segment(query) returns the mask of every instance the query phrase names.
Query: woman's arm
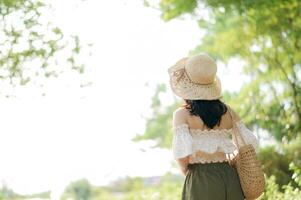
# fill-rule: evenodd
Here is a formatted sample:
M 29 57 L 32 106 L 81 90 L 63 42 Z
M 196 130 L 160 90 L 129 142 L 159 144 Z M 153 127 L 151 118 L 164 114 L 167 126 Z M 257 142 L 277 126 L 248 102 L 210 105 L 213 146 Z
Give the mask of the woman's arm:
M 187 116 L 187 111 L 180 108 L 181 109 L 177 109 L 173 114 L 173 127 L 176 127 L 183 124 L 187 124 L 186 118 Z M 187 156 L 175 159 L 180 167 L 181 171 L 183 175 L 186 175 L 188 171 L 189 157 L 189 155 L 187 155 Z M 185 141 L 185 145 L 187 145 L 191 143 L 191 141 L 187 141 L 189 140 Z M 187 132 L 182 132 L 179 134 L 187 134 Z M 178 144 L 180 145 L 184 145 L 184 143 L 182 144 Z M 176 132 L 175 134 L 177 134 Z
M 188 171 L 189 158 L 188 156 L 184 158 L 177 159 L 177 161 L 180 167 L 181 171 L 183 175 L 186 175 Z
M 236 112 L 229 106 L 228 105 L 229 110 L 232 115 L 234 123 L 235 123 L 237 128 L 238 128 L 239 135 L 237 138 L 239 145 L 240 146 L 244 145 L 245 144 L 243 143 L 249 144 L 252 144 L 257 154 L 259 150 L 259 141 L 258 139 L 252 131 L 246 127 L 246 126 L 242 120 Z M 233 137 L 233 142 L 235 142 L 234 139 Z M 244 143 L 243 142 L 242 139 L 244 139 Z

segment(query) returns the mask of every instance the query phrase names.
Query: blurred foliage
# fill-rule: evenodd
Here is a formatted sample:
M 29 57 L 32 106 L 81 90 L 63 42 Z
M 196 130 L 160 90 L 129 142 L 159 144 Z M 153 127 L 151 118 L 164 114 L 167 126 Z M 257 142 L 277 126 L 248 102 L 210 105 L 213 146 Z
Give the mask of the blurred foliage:
M 292 184 L 284 185 L 281 187 L 275 182 L 275 176 L 273 175 L 267 179 L 266 182 L 267 188 L 266 186 L 265 191 L 263 194 L 260 198 L 257 199 L 262 200 L 301 200 L 301 192 L 300 188 L 295 188 L 290 185 Z M 282 193 L 280 190 L 280 187 L 282 189 Z
M 66 37 L 60 28 L 52 24 L 52 22 L 44 14 L 51 10 L 51 6 L 44 3 L 44 1 L 38 0 L 0 0 L 0 15 L 1 19 L 0 24 L 0 79 L 3 81 L 9 81 L 9 84 L 16 85 L 24 85 L 36 77 L 56 77 L 66 69 L 68 68 L 76 70 L 80 73 L 84 73 L 84 65 L 78 61 L 76 57 L 80 54 L 81 48 L 79 37 L 75 35 Z
M 276 183 L 276 179 L 275 175 L 271 175 L 270 177 L 266 179 L 266 186 L 264 194 L 258 199 L 263 200 L 301 200 L 301 169 L 300 156 L 299 158 L 299 164 L 294 164 L 296 163 L 292 162 L 289 164 L 289 168 L 293 175 L 292 174 L 291 180 L 288 184 L 284 185 L 280 185 Z M 299 152 L 300 154 L 300 150 L 299 148 Z M 297 186 L 292 186 L 295 185 Z
M 35 199 L 50 199 L 50 191 L 43 192 L 35 194 L 29 194 L 25 195 L 19 194 L 15 192 L 11 189 L 4 183 L 2 183 L 2 187 L 0 189 L 0 200 L 18 200 Z
M 149 140 L 153 140 L 157 142 L 156 143 L 154 147 L 164 147 L 169 148 L 171 143 L 172 135 L 171 129 L 172 127 L 172 122 L 171 124 L 172 117 L 171 113 L 179 106 L 178 104 L 174 104 L 166 107 L 162 107 L 162 104 L 160 98 L 160 94 L 164 92 L 166 92 L 166 85 L 162 84 L 158 84 L 160 85 L 157 85 L 155 93 L 152 98 L 152 103 L 151 107 L 153 112 L 151 117 L 147 119 L 146 125 L 146 129 L 143 135 L 137 134 L 133 139 L 133 141 Z
M 104 188 L 91 185 L 89 181 L 86 179 L 81 179 L 72 182 L 67 186 L 66 186 L 65 190 L 61 196 L 61 200 L 103 200 L 110 199 L 114 200 L 115 199 L 111 191 Z
M 92 187 L 89 182 L 89 181 L 85 179 L 83 179 L 76 181 L 72 182 L 67 186 L 63 195 L 62 200 L 65 199 L 73 198 L 75 200 L 90 200 L 92 195 Z
M 14 199 L 21 198 L 19 197 L 21 196 L 16 193 L 5 184 L 3 185 L 2 186 L 0 190 L 0 200 L 1 200 L 10 199 L 8 200 Z
M 162 18 L 166 20 L 170 20 L 171 19 L 179 16 L 185 13 L 192 13 L 196 7 L 198 3 L 198 1 L 196 0 L 161 0 L 160 3 L 160 7 L 162 11 Z
M 147 199 L 152 200 L 173 200 L 180 199 L 182 187 L 181 183 L 168 182 L 164 182 L 160 184 L 161 185 L 150 187 L 144 188 L 140 190 L 132 190 L 129 192 L 125 193 L 124 197 L 120 199 L 125 200 L 143 200 Z
M 294 177 L 294 173 L 291 169 L 292 166 L 296 167 L 301 169 L 301 137 L 297 138 L 297 139 L 286 144 L 282 144 L 280 143 L 276 145 L 272 145 L 261 147 L 258 154 L 259 158 L 262 163 L 263 170 L 268 177 L 274 176 L 275 182 L 280 186 L 289 184 L 292 180 L 292 177 Z M 299 179 L 297 177 L 297 180 L 292 182 L 291 185 L 296 188 L 301 183 L 298 183 Z M 279 189 L 282 190 L 282 188 Z

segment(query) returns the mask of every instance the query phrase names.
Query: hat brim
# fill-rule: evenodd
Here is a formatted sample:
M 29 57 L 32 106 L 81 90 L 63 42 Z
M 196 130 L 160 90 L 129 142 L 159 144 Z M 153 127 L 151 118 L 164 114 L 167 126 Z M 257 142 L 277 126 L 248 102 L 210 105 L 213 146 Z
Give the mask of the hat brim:
M 181 73 L 181 78 L 179 79 L 175 74 L 175 72 L 180 70 L 184 70 L 184 62 L 178 62 L 177 64 L 168 69 L 168 72 L 170 76 L 170 82 L 171 88 L 176 95 L 184 99 L 195 100 L 201 99 L 206 100 L 212 100 L 221 98 L 221 84 L 220 80 L 218 76 L 215 76 L 215 77 L 214 81 L 210 84 L 205 84 L 207 85 L 195 83 L 193 82 L 188 78 L 186 73 Z

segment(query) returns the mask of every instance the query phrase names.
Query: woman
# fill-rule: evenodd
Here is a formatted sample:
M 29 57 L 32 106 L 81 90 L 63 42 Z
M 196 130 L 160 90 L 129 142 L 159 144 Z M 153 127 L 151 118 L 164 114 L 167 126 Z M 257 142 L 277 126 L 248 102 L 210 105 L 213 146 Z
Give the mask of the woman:
M 258 140 L 255 136 L 244 124 L 238 115 L 227 105 L 221 101 L 221 84 L 219 78 L 216 76 L 217 68 L 215 61 L 206 54 L 201 54 L 195 56 L 183 58 L 174 65 L 168 69 L 172 91 L 184 100 L 185 104 L 173 112 L 173 134 L 172 149 L 174 158 L 178 163 L 182 172 L 185 176 L 185 179 L 182 191 L 182 200 L 243 200 L 244 196 L 236 169 L 233 167 L 232 163 L 237 153 L 237 147 L 232 136 L 232 131 L 233 123 L 236 123 L 240 134 L 243 138 L 246 144 L 252 144 L 258 153 Z M 239 146 L 243 144 L 240 137 L 237 137 Z

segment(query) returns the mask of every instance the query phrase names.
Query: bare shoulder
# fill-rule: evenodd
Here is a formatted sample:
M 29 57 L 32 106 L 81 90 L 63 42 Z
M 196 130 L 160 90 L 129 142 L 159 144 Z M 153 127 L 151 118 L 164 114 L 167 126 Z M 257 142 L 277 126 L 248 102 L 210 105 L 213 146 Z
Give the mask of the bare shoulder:
M 180 107 L 176 109 L 173 113 L 173 125 L 175 126 L 180 124 L 187 123 L 187 118 L 189 114 L 189 111 L 187 109 Z
M 240 121 L 241 119 L 239 115 L 233 110 L 233 108 L 228 105 L 227 106 L 228 110 L 231 114 L 234 119 L 234 121 Z
M 180 107 L 176 109 L 173 113 L 173 115 L 184 115 L 182 116 L 186 115 L 186 117 L 189 113 L 190 112 L 186 109 L 182 107 Z

